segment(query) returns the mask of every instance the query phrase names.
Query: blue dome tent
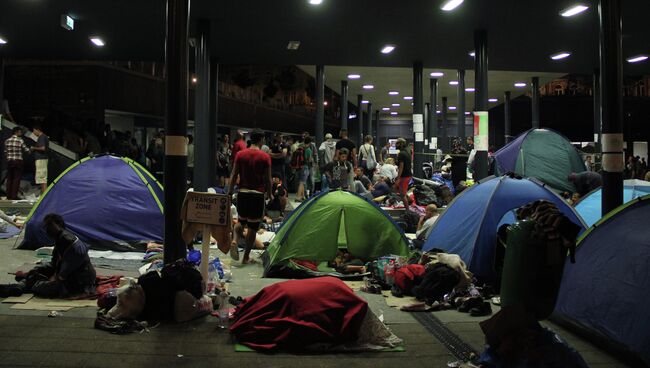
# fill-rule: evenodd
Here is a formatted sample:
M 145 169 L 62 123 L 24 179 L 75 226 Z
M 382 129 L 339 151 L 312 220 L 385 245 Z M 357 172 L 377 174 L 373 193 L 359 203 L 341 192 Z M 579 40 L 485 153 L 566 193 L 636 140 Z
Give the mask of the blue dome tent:
M 576 252 L 576 264 L 566 262 L 553 318 L 561 322 L 566 322 L 595 339 L 606 342 L 609 347 L 630 353 L 650 364 L 650 320 L 647 316 L 647 311 L 650 304 L 650 266 L 650 232 L 648 228 L 648 219 L 650 215 L 650 195 L 632 200 L 609 213 L 583 234 L 578 244 Z
M 581 199 L 574 206 L 576 210 L 588 226 L 594 225 L 602 216 L 602 189 L 598 188 L 586 195 Z M 636 179 L 624 180 L 624 204 L 636 198 L 650 194 L 650 182 Z
M 164 221 L 163 212 L 163 188 L 145 168 L 130 159 L 106 155 L 92 158 L 88 157 L 78 161 L 72 165 L 53 181 L 29 215 L 25 227 L 25 237 L 19 248 L 24 249 L 36 249 L 54 242 L 45 234 L 42 221 L 48 213 L 57 213 L 64 218 L 67 228 L 95 249 L 107 249 L 121 251 L 139 250 L 137 244 L 149 241 L 162 242 Z
M 489 279 L 496 277 L 494 268 L 496 237 L 499 226 L 516 222 L 514 211 L 521 206 L 539 199 L 544 199 L 554 203 L 570 220 L 585 229 L 586 227 L 578 214 L 559 196 L 549 188 L 540 182 L 533 179 L 517 179 L 506 176 L 485 179 L 479 184 L 468 188 L 456 197 L 435 223 L 423 250 L 427 251 L 436 248 L 441 249 L 448 253 L 458 254 L 468 266 L 471 271 L 477 276 Z

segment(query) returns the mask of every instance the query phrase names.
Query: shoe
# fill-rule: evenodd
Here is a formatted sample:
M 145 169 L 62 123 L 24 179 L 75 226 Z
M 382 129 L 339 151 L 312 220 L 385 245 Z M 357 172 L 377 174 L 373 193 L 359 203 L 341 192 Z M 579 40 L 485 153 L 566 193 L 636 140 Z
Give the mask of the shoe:
M 14 297 L 21 296 L 23 293 L 23 288 L 18 284 L 8 284 L 4 285 L 0 285 L 0 298 Z
M 470 315 L 475 317 L 491 315 L 492 311 L 491 306 L 489 302 L 484 302 L 479 305 L 479 306 L 475 307 L 470 310 Z
M 233 260 L 238 261 L 239 259 L 239 252 L 238 247 L 237 245 L 233 243 L 230 248 L 230 255 Z
M 466 300 L 458 307 L 458 311 L 464 313 L 468 313 L 473 308 L 480 306 L 483 302 L 483 298 L 481 297 L 473 297 Z

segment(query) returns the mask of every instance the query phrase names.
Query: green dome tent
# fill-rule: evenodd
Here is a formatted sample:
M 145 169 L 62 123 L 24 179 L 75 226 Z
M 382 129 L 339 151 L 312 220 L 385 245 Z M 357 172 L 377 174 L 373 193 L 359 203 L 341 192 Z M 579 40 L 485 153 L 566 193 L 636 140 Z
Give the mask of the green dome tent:
M 321 264 L 319 271 L 326 273 L 334 271 L 322 264 L 336 259 L 338 249 L 344 248 L 355 257 L 365 261 L 370 261 L 386 255 L 408 256 L 408 241 L 396 223 L 375 204 L 356 194 L 339 190 L 320 194 L 303 203 L 285 220 L 268 247 L 265 257 L 265 277 L 281 277 L 289 274 L 293 276 L 309 274 L 309 270 L 293 261 L 308 261 Z
M 513 141 L 494 153 L 498 175 L 513 172 L 523 177 L 533 177 L 557 190 L 575 192 L 575 187 L 567 178 L 571 172 L 582 172 L 586 170 L 584 163 L 577 149 L 571 145 L 570 141 L 562 135 L 552 130 L 546 129 L 531 129 L 516 137 Z

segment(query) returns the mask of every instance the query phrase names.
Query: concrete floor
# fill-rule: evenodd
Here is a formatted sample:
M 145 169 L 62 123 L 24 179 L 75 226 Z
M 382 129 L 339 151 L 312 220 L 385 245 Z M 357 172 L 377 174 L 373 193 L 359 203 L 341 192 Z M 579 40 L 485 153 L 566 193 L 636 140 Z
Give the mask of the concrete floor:
M 360 296 L 368 301 L 371 308 L 404 342 L 406 353 L 325 354 L 312 355 L 236 353 L 228 332 L 218 329 L 216 318 L 206 317 L 189 323 L 161 325 L 144 333 L 119 336 L 93 329 L 96 308 L 79 308 L 70 310 L 55 318 L 47 318 L 48 311 L 27 311 L 10 309 L 8 304 L 0 304 L 0 366 L 15 367 L 133 367 L 185 366 L 253 367 L 373 367 L 446 367 L 448 362 L 456 361 L 449 351 L 410 314 L 387 306 L 383 296 L 359 292 Z M 454 311 L 444 311 L 434 313 L 445 325 L 478 351 L 482 351 L 484 342 L 478 323 L 486 317 L 478 318 Z M 241 266 L 233 262 L 233 281 L 230 285 L 231 294 L 245 296 L 255 293 L 265 286 L 282 280 L 261 278 L 262 269 L 260 265 Z M 591 367 L 626 367 L 602 350 L 551 323 L 545 323 L 579 351 Z M 24 264 L 36 261 L 33 251 L 13 250 L 16 239 L 0 240 L 0 283 L 13 282 L 13 276 L 8 274 Z

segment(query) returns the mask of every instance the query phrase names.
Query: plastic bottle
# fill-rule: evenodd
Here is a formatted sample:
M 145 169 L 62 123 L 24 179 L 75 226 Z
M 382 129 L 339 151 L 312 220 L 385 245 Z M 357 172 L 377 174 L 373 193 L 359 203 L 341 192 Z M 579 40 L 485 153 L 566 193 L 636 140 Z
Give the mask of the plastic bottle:
M 229 322 L 229 310 L 228 293 L 223 288 L 219 294 L 219 307 L 218 311 L 219 319 L 219 327 L 223 329 L 228 328 Z
M 386 267 L 385 273 L 386 283 L 390 286 L 394 285 L 394 280 L 395 264 L 393 260 L 391 260 L 389 264 L 386 264 L 385 269 Z
M 214 294 L 215 292 L 215 288 L 218 283 L 218 276 L 217 271 L 213 263 L 210 263 L 208 267 L 208 278 L 206 288 L 206 292 L 209 294 Z

